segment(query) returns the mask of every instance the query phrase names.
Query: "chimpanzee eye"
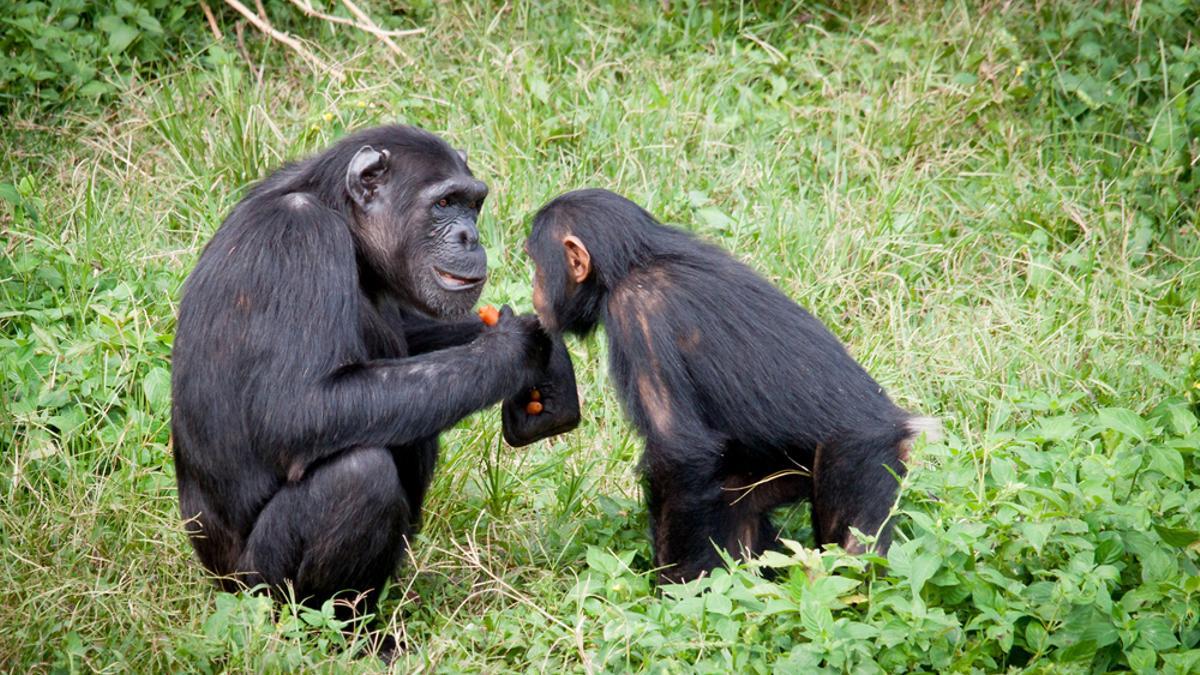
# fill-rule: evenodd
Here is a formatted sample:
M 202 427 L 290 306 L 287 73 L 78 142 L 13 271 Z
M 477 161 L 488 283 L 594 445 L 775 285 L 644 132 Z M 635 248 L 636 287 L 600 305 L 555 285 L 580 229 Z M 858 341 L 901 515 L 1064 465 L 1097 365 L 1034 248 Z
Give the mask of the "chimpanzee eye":
M 438 206 L 442 207 L 446 207 L 448 204 L 448 200 L 444 198 L 443 198 L 438 201 Z

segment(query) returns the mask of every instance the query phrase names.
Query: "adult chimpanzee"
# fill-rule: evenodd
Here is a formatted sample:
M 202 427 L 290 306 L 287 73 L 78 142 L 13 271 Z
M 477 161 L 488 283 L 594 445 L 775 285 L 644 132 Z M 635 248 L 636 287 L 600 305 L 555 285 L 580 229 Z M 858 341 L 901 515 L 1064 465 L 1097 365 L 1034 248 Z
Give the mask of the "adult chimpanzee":
M 516 317 L 506 307 L 494 328 L 466 316 L 486 280 L 486 256 L 475 223 L 488 188 L 470 172 L 464 157 L 436 136 L 416 128 L 389 126 L 359 132 L 312 158 L 282 168 L 249 191 L 216 232 L 184 286 L 173 353 L 173 435 L 181 512 L 200 560 L 229 587 L 264 583 L 276 591 L 289 581 L 297 597 L 318 603 L 343 589 L 364 592 L 367 608 L 396 566 L 415 527 L 438 451 L 437 433 L 474 411 L 520 393 L 541 379 L 552 347 L 532 316 Z
M 885 525 L 914 435 L 935 425 L 899 409 L 818 320 L 732 256 L 679 230 L 663 226 L 636 204 L 611 192 L 592 189 L 561 195 L 536 214 L 525 249 L 535 261 L 534 306 L 547 329 L 585 334 L 601 321 L 607 326 L 611 372 L 623 404 L 647 442 L 640 467 L 645 476 L 656 566 L 665 580 L 689 580 L 721 563 L 714 544 L 735 553 L 756 554 L 775 543 L 776 533 L 767 515 L 774 506 L 810 498 L 817 542 L 836 542 L 852 552 L 863 550 L 849 528 L 877 535 L 876 550 L 885 551 L 891 538 Z

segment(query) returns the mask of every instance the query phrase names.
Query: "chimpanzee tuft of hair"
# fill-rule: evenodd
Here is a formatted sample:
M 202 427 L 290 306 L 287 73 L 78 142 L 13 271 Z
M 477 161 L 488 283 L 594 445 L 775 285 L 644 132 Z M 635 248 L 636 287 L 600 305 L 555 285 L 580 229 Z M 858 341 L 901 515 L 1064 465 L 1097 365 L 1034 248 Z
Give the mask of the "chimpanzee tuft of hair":
M 876 537 L 875 550 L 885 552 L 891 539 L 887 520 L 913 437 L 930 423 L 897 407 L 824 325 L 763 278 L 724 251 L 678 229 L 662 225 L 638 205 L 609 191 L 590 189 L 561 195 L 537 212 L 527 246 L 538 267 L 541 287 L 555 316 L 548 322 L 574 332 L 588 332 L 600 321 L 606 325 L 611 373 L 624 407 L 647 442 L 640 467 L 645 476 L 656 560 L 666 580 L 689 580 L 721 563 L 713 544 L 735 553 L 758 554 L 778 538 L 767 513 L 779 505 L 803 499 L 812 500 L 816 541 L 862 550 L 850 527 Z M 576 286 L 568 277 L 561 240 L 568 235 L 580 239 L 591 257 L 590 276 Z
M 416 529 L 438 451 L 437 434 L 474 411 L 521 392 L 543 375 L 550 344 L 532 317 L 516 317 L 506 309 L 497 327 L 485 328 L 477 319 L 455 320 L 475 303 L 486 277 L 486 256 L 478 241 L 476 219 L 487 187 L 472 176 L 462 156 L 435 135 L 411 127 L 389 126 L 363 131 L 312 157 L 281 168 L 256 186 L 234 207 L 203 252 L 183 288 L 173 352 L 173 435 L 181 511 L 198 557 L 226 588 L 264 584 L 275 593 L 290 583 L 297 598 L 317 605 L 340 591 L 364 592 L 358 611 L 369 610 Z

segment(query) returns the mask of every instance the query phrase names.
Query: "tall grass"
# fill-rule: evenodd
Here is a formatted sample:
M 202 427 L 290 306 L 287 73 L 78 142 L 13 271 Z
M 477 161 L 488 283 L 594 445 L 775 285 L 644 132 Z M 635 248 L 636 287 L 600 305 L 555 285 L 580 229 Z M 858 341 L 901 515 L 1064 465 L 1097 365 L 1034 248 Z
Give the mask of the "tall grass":
M 476 414 L 443 436 L 443 458 L 428 500 L 425 527 L 368 630 L 394 633 L 408 645 L 400 670 L 880 670 L 1194 670 L 1200 667 L 1200 488 L 1196 402 L 1200 394 L 1200 228 L 1196 197 L 1200 99 L 1196 12 L 1181 2 L 1137 3 L 835 3 L 831 5 L 680 3 L 610 7 L 572 1 L 495 6 L 412 3 L 426 36 L 403 43 L 414 65 L 392 64 L 375 49 L 322 38 L 349 74 L 341 84 L 308 72 L 268 43 L 248 42 L 261 82 L 227 39 L 153 81 L 132 83 L 122 101 L 98 117 L 11 118 L 0 132 L 0 362 L 3 366 L 0 495 L 0 664 L 14 670 L 267 671 L 316 666 L 367 669 L 329 614 L 216 593 L 193 558 L 177 516 L 168 427 L 169 352 L 179 286 L 212 232 L 249 184 L 286 160 L 316 151 L 354 128 L 394 121 L 424 126 L 463 148 L 493 191 L 480 227 L 494 271 L 483 301 L 529 309 L 529 263 L 519 249 L 531 212 L 563 189 L 610 187 L 733 251 L 824 320 L 903 406 L 944 418 L 947 440 L 921 448 L 898 511 L 898 546 L 878 565 L 797 546 L 762 562 L 784 568 L 776 584 L 744 566 L 691 587 L 654 590 L 635 462 L 641 447 L 608 386 L 603 339 L 572 342 L 585 416 L 577 432 L 518 451 L 501 444 L 497 411 Z M 779 514 L 788 538 L 813 545 L 804 506 Z

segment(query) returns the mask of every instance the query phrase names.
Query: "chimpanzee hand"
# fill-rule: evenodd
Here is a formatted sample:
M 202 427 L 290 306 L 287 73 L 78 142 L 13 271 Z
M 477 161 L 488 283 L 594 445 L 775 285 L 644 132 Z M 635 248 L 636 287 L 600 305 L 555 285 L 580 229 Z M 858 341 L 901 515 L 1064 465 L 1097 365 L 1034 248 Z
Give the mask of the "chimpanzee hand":
M 499 312 L 499 318 L 495 325 L 483 329 L 482 338 L 500 343 L 502 350 L 512 350 L 512 358 L 517 361 L 522 371 L 521 381 L 527 386 L 532 386 L 547 368 L 553 348 L 551 338 L 542 328 L 534 315 L 516 315 L 508 305 L 503 305 Z
M 505 440 L 511 447 L 520 447 L 545 438 L 567 432 L 576 427 L 580 419 L 580 413 L 577 389 L 571 360 L 561 336 L 554 336 L 548 364 L 533 384 L 542 410 L 531 415 L 528 406 L 533 399 L 531 390 L 527 388 L 517 395 L 504 401 L 502 405 L 502 427 Z

